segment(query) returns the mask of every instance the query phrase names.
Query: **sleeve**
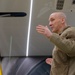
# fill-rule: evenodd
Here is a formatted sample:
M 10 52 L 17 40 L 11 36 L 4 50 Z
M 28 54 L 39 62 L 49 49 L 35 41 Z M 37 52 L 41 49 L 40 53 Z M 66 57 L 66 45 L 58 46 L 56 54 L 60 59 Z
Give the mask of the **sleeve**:
M 75 32 L 71 31 L 66 31 L 65 36 L 65 38 L 63 38 L 57 34 L 55 33 L 54 32 L 50 38 L 49 38 L 51 42 L 57 46 L 61 51 L 65 53 L 69 56 L 71 56 L 69 57 L 75 56 Z

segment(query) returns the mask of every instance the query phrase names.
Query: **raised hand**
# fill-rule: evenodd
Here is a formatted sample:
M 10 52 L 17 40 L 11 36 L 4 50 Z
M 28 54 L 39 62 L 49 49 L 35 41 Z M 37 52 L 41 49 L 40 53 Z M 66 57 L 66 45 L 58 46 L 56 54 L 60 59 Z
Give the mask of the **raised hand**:
M 52 33 L 47 26 L 40 25 L 36 26 L 36 28 L 37 32 L 44 35 L 48 38 L 52 35 Z

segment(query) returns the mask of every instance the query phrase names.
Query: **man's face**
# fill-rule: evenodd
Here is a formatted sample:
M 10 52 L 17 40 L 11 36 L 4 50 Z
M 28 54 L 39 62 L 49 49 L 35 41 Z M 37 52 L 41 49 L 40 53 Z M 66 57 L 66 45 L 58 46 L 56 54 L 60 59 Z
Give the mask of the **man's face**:
M 62 22 L 62 18 L 58 16 L 60 15 L 54 13 L 55 14 L 51 14 L 49 18 L 49 25 L 52 30 L 52 32 L 58 33 L 60 29 Z

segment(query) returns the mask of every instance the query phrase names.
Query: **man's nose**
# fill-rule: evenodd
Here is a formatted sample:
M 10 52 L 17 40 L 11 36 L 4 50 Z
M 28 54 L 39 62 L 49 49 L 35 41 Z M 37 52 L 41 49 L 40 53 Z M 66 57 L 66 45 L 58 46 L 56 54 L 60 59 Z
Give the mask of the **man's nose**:
M 53 23 L 49 22 L 49 26 L 52 26 L 52 24 Z

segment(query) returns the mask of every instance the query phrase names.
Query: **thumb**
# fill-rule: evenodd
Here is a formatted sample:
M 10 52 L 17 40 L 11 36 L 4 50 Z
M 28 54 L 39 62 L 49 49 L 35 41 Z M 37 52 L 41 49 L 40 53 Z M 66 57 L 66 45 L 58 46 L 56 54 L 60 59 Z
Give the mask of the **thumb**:
M 45 27 L 48 28 L 47 24 Z
M 45 26 L 48 30 L 49 29 L 47 25 Z

